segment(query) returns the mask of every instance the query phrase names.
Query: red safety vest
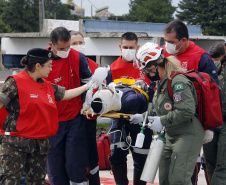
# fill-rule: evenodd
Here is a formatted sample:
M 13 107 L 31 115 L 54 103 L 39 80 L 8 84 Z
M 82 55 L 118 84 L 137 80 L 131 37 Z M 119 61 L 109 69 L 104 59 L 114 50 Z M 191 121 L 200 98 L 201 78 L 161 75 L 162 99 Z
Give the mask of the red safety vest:
M 112 75 L 112 80 L 123 78 L 130 79 L 138 79 L 143 80 L 148 84 L 150 84 L 150 80 L 142 73 L 142 71 L 137 68 L 134 68 L 133 63 L 126 63 L 123 61 L 122 60 L 120 56 L 119 58 L 110 65 L 110 67 Z
M 44 84 L 36 83 L 24 70 L 16 75 L 10 76 L 15 79 L 17 85 L 18 91 L 19 101 L 20 107 L 20 111 L 16 127 L 17 132 L 6 132 L 1 134 L 34 139 L 45 139 L 56 134 L 58 129 L 58 122 L 57 109 L 55 99 L 54 90 L 52 86 L 49 82 L 44 79 Z
M 52 64 L 52 70 L 49 75 L 46 79 L 52 83 L 62 86 L 67 90 L 79 87 L 81 86 L 80 80 L 79 69 L 80 63 L 79 52 L 73 49 L 69 52 L 69 56 L 67 58 L 63 58 L 59 60 L 54 61 L 53 59 Z M 81 95 L 69 100 L 68 100 L 57 102 L 58 116 L 59 114 L 59 121 L 66 121 L 74 119 L 79 113 L 82 107 L 82 104 Z
M 98 68 L 98 64 L 89 58 L 87 56 L 88 64 L 92 74 L 94 74 L 95 70 Z
M 177 58 L 181 63 L 182 68 L 186 69 L 187 71 L 195 69 L 196 70 L 198 70 L 198 68 L 201 56 L 203 55 L 201 54 L 207 53 L 206 51 L 195 44 L 194 42 L 190 41 L 189 42 L 189 47 L 184 51 L 185 52 L 179 55 L 175 57 L 177 57 Z M 165 45 L 164 44 L 163 49 L 166 51 L 162 54 L 166 57 L 171 56 L 166 50 Z
M 5 121 L 5 119 L 8 113 L 5 108 L 6 107 L 2 107 L 0 110 L 0 131 L 1 133 L 3 129 L 3 125 Z

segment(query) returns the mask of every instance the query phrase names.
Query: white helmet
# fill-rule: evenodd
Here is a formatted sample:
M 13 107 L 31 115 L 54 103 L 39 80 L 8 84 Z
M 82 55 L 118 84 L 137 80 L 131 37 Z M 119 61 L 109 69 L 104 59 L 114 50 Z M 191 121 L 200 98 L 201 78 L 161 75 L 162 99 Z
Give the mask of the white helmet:
M 157 61 L 158 61 L 164 58 L 164 56 L 162 54 L 164 51 L 165 50 L 158 45 L 154 43 L 148 42 L 142 46 L 135 55 L 135 59 L 137 67 L 140 69 L 148 68 L 151 65 L 157 65 Z

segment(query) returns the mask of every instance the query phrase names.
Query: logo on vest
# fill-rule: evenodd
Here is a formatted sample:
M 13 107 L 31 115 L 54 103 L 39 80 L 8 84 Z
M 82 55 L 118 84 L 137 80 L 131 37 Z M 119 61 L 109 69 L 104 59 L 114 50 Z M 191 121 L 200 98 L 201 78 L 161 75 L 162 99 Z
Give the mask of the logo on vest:
M 71 67 L 71 76 L 73 76 L 73 71 Z
M 135 79 L 133 77 L 125 76 L 121 76 L 120 78 L 131 79 Z
M 187 71 L 187 62 L 183 62 L 181 66 L 183 66 L 181 67 Z
M 50 94 L 47 94 L 49 100 L 50 101 L 48 102 L 53 104 L 54 103 Z
M 30 98 L 38 98 L 38 94 L 30 94 Z
M 55 81 L 53 82 L 57 83 L 61 81 L 62 79 L 62 77 L 60 77 L 53 80 Z
M 140 79 L 143 80 L 145 79 L 145 75 L 141 72 L 143 71 L 140 71 Z

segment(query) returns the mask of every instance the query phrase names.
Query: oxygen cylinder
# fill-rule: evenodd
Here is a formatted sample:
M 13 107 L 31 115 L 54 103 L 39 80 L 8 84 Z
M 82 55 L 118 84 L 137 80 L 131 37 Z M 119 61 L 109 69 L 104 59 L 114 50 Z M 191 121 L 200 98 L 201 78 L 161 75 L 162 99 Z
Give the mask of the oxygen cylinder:
M 154 181 L 159 165 L 160 160 L 161 158 L 165 143 L 165 140 L 164 133 L 160 133 L 156 136 L 158 137 L 154 137 L 153 141 L 152 141 L 148 155 L 142 172 L 141 179 L 143 181 L 151 183 L 154 183 Z

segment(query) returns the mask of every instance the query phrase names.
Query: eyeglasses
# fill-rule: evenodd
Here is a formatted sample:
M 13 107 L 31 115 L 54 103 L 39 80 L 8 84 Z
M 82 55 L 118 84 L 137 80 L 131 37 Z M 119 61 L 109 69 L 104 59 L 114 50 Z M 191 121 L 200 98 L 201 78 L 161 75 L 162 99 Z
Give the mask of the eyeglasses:
M 151 73 L 155 73 L 156 72 L 152 70 L 155 68 L 155 67 L 152 67 L 148 68 L 144 68 L 142 72 L 142 74 L 146 75 L 151 72 Z M 157 68 L 158 67 L 156 67 L 156 68 Z

